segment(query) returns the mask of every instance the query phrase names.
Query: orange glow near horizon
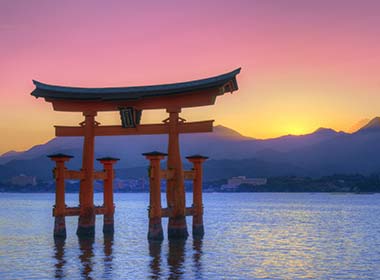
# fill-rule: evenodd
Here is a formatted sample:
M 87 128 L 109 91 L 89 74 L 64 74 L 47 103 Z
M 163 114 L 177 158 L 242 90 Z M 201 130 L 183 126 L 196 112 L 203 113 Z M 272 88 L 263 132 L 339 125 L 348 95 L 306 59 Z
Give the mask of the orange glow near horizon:
M 244 135 L 262 139 L 291 134 L 308 134 L 323 126 L 339 131 L 351 131 L 359 121 L 380 115 L 380 85 L 379 81 L 380 65 L 379 2 L 375 1 L 330 1 L 283 1 L 279 2 L 242 0 L 236 1 L 220 0 L 216 6 L 214 1 L 193 1 L 174 5 L 173 1 L 146 2 L 114 1 L 72 1 L 57 2 L 35 0 L 0 4 L 0 121 L 0 128 L 3 133 L 0 142 L 0 154 L 10 150 L 24 150 L 54 138 L 53 124 L 76 124 L 82 120 L 80 115 L 54 112 L 49 104 L 29 96 L 33 88 L 32 79 L 59 85 L 91 87 L 126 86 L 170 83 L 210 77 L 241 67 L 242 71 L 238 77 L 239 91 L 217 98 L 215 106 L 183 110 L 183 117 L 188 120 L 215 119 L 215 123 L 234 129 Z M 161 121 L 166 115 L 161 112 L 144 112 L 143 122 Z M 100 117 L 100 122 L 113 123 L 119 118 L 108 114 Z

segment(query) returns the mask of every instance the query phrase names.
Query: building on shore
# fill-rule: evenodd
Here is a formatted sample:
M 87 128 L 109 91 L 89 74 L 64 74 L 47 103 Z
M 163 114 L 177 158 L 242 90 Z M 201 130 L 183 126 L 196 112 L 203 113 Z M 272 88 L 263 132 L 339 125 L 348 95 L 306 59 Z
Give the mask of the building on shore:
M 267 178 L 246 178 L 246 176 L 236 176 L 238 177 L 233 177 L 229 179 L 227 184 L 221 186 L 221 190 L 228 191 L 232 191 L 236 190 L 239 186 L 243 184 L 246 185 L 259 186 L 268 184 L 267 183 Z
M 29 176 L 22 174 L 20 174 L 20 175 L 12 177 L 10 181 L 11 184 L 14 185 L 19 186 L 23 186 L 30 185 L 35 186 L 37 185 L 37 181 L 35 176 Z

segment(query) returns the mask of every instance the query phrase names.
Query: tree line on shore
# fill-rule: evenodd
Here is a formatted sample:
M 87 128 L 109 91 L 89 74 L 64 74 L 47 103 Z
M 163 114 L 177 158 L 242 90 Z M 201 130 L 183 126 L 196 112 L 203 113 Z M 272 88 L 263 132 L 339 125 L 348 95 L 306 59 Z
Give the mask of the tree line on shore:
M 258 186 L 243 184 L 232 189 L 223 189 L 222 186 L 227 183 L 227 179 L 205 182 L 203 188 L 207 192 L 343 192 L 366 193 L 371 193 L 380 192 L 380 173 L 367 176 L 359 174 L 342 175 L 338 174 L 329 176 L 325 176 L 317 178 L 294 176 L 270 177 L 268 179 L 267 184 Z M 40 182 L 34 186 L 30 185 L 22 186 L 0 183 L 0 192 L 55 192 L 55 184 L 50 182 Z M 79 183 L 76 185 L 66 185 L 66 192 L 71 193 L 79 192 Z M 116 192 L 137 192 L 137 191 L 127 187 L 124 189 L 117 189 Z M 186 191 L 191 191 L 191 184 L 186 184 Z M 100 193 L 103 189 L 98 187 L 94 190 Z M 144 190 L 140 191 L 148 192 L 148 187 Z

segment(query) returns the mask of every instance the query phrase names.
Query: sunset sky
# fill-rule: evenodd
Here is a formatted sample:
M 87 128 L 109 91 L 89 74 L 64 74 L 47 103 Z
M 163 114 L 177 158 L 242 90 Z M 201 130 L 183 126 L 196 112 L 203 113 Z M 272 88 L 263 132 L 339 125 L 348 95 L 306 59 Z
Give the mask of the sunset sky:
M 188 120 L 216 119 L 216 123 L 232 128 L 245 135 L 257 138 L 269 138 L 289 134 L 306 134 L 322 126 L 347 131 L 358 122 L 380 115 L 380 1 L 351 0 L 292 0 L 170 1 L 96 1 L 70 0 L 62 1 L 40 0 L 0 0 L 0 125 L 1 131 L 0 154 L 9 150 L 23 150 L 47 141 L 54 136 L 53 124 L 77 124 L 81 119 L 79 114 L 53 112 L 50 104 L 29 95 L 33 89 L 32 79 L 52 84 L 95 87 L 144 85 L 177 82 L 214 76 L 242 66 L 242 71 L 238 78 L 240 91 L 219 97 L 215 106 L 185 110 L 183 116 Z M 144 112 L 143 122 L 159 121 L 166 117 L 162 112 Z M 100 115 L 100 122 L 116 124 L 120 122 L 117 114 Z

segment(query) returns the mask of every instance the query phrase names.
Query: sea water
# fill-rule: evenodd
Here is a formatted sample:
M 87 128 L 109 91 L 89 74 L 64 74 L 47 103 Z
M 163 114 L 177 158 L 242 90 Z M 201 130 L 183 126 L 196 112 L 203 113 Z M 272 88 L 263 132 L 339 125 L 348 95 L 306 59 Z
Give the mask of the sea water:
M 380 279 L 380 195 L 288 193 L 204 193 L 204 211 L 205 237 L 200 240 L 191 238 L 191 217 L 187 219 L 190 236 L 186 241 L 168 241 L 166 235 L 167 219 L 163 218 L 165 240 L 161 243 L 149 243 L 147 239 L 148 220 L 147 213 L 149 193 L 115 193 L 115 233 L 113 238 L 104 237 L 102 231 L 102 216 L 96 218 L 96 237 L 92 240 L 79 240 L 76 235 L 77 217 L 66 217 L 67 239 L 63 242 L 55 242 L 53 238 L 53 227 L 52 206 L 54 202 L 54 194 L 11 194 L 1 193 L 0 198 L 0 279 L 226 279 Z M 78 194 L 66 194 L 66 205 L 73 206 L 78 205 Z M 102 204 L 102 194 L 95 194 L 96 204 Z M 187 194 L 187 206 L 191 205 L 192 194 Z M 163 206 L 167 203 L 163 193 Z

